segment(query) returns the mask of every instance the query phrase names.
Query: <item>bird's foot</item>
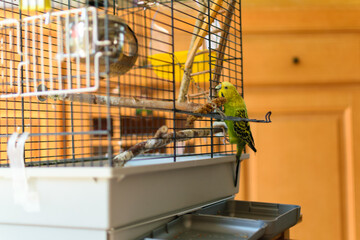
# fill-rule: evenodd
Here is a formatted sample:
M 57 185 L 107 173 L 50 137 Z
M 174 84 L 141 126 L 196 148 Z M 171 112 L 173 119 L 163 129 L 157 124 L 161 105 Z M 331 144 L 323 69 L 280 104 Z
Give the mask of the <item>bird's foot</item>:
M 229 143 L 230 142 L 229 138 L 227 138 L 224 134 L 223 143 L 225 146 L 227 142 Z

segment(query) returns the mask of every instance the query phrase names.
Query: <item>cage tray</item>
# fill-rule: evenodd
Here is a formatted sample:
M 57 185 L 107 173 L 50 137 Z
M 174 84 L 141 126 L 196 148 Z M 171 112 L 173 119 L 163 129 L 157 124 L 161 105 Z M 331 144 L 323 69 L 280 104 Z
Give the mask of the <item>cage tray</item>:
M 281 233 L 287 229 L 295 225 L 298 221 L 300 217 L 300 206 L 294 205 L 256 202 L 240 201 L 231 200 L 215 204 L 197 211 L 196 214 L 207 215 L 211 215 L 224 216 L 233 218 L 244 219 L 250 219 L 263 221 L 266 225 L 266 229 L 264 235 L 261 239 L 270 239 Z
M 169 217 L 196 210 L 202 207 L 232 196 L 239 190 L 233 183 L 234 178 L 235 156 L 204 158 L 200 160 L 191 160 L 173 163 L 169 163 L 146 165 L 131 166 L 122 168 L 98 167 L 65 167 L 43 168 L 26 168 L 26 174 L 29 186 L 38 197 L 39 211 L 28 211 L 13 201 L 12 169 L 0 169 L 0 188 L 3 194 L 0 200 L 0 224 L 14 224 L 52 227 L 91 228 L 107 230 L 121 228 L 135 224 L 165 217 Z
M 174 239 L 179 240 L 202 239 L 209 239 L 238 240 L 244 239 L 249 240 L 255 240 L 262 236 L 265 230 L 265 223 L 261 221 L 240 219 L 229 218 L 214 216 L 204 216 L 191 214 L 187 214 L 153 231 L 147 236 L 141 239 L 147 240 L 154 239 L 158 240 L 161 239 L 167 240 Z

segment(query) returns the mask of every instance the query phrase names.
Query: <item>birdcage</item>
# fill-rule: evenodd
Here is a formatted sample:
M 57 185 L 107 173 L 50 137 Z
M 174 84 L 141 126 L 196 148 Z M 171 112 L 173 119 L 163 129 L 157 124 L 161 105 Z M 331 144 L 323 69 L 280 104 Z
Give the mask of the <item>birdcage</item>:
M 238 191 L 237 180 L 233 183 L 238 171 L 234 156 L 236 149 L 224 140 L 226 130 L 221 122 L 225 119 L 215 88 L 220 82 L 227 81 L 235 85 L 243 96 L 243 83 L 241 23 L 241 6 L 239 0 L 184 0 L 172 1 L 134 0 L 74 1 L 56 0 L 5 0 L 0 2 L 0 114 L 0 172 L 5 180 L 0 182 L 9 191 L 13 190 L 14 204 L 0 204 L 10 213 L 5 217 L 0 217 L 0 223 L 10 224 L 14 234 L 23 225 L 31 224 L 40 229 L 47 227 L 47 235 L 54 236 L 60 228 L 66 229 L 63 236 L 88 236 L 84 229 L 91 229 L 95 240 L 122 233 L 133 237 L 115 238 L 122 239 L 134 238 L 134 232 L 143 233 L 170 220 L 181 212 L 186 212 L 231 197 Z M 247 119 L 231 119 L 256 122 L 270 122 L 268 114 L 265 120 Z M 71 206 L 70 210 L 58 211 L 64 201 Z M 20 229 L 26 235 L 26 226 Z M 126 232 L 130 227 L 133 234 Z
M 71 1 L 24 1 L 20 3 L 4 1 L 1 25 L 1 119 L 1 166 L 9 166 L 7 148 L 10 136 L 14 133 L 29 133 L 24 146 L 25 151 L 24 158 L 26 167 L 59 166 L 108 166 L 130 164 L 136 160 L 176 161 L 189 157 L 213 157 L 220 154 L 234 154 L 231 145 L 223 144 L 214 127 L 216 116 L 207 116 L 189 125 L 188 115 L 196 115 L 196 109 L 217 97 L 214 88 L 221 81 L 231 81 L 242 93 L 242 54 L 240 4 L 236 1 Z M 141 143 L 153 138 L 157 132 L 168 141 L 144 147 Z M 185 130 L 193 129 L 194 136 L 180 139 Z
M 134 164 L 138 160 L 146 160 L 150 163 L 167 161 L 174 162 L 187 158 L 211 158 L 215 156 L 234 154 L 231 144 L 224 144 L 216 127 L 216 116 L 206 116 L 202 119 L 189 124 L 188 115 L 196 115 L 196 109 L 218 97 L 213 88 L 222 81 L 231 81 L 242 93 L 242 51 L 240 6 L 238 1 L 73 1 L 24 1 L 20 5 L 12 1 L 0 3 L 2 9 L 1 34 L 1 145 L 0 162 L 2 167 L 9 167 L 8 152 L 8 141 L 13 133 L 28 133 L 24 148 L 24 162 L 27 167 L 60 166 L 108 166 Z M 195 135 L 186 138 L 186 134 Z

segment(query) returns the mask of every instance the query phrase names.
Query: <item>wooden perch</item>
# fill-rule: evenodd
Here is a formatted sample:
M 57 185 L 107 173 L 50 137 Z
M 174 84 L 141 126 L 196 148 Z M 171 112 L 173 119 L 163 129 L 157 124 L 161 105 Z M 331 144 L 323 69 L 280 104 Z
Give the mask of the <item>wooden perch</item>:
M 175 141 L 178 142 L 186 141 L 194 138 L 205 137 L 211 134 L 211 129 L 188 129 L 175 132 L 168 133 L 168 126 L 162 126 L 157 132 L 154 137 L 145 141 L 138 143 L 127 150 L 115 156 L 113 160 L 114 166 L 123 166 L 129 161 L 136 156 L 143 153 L 156 149 L 164 147 L 169 144 Z M 213 134 L 220 133 L 218 132 L 223 132 L 223 128 L 219 127 L 213 129 Z
M 189 140 L 193 138 L 209 136 L 211 133 L 211 129 L 188 129 L 170 133 L 168 133 L 168 126 L 163 126 L 158 129 L 153 138 L 136 144 L 129 149 L 121 153 L 114 157 L 113 162 L 115 166 L 122 166 L 136 156 L 143 153 L 156 149 L 164 147 L 169 144 L 175 141 L 177 142 Z M 226 98 L 216 98 L 211 102 L 197 108 L 194 112 L 199 113 L 206 114 L 212 112 L 216 108 L 220 107 L 226 102 Z M 195 116 L 189 116 L 187 119 L 186 127 L 194 127 L 194 122 L 203 117 Z M 213 130 L 213 134 L 224 132 L 224 128 L 219 126 L 214 126 Z
M 210 51 L 208 50 L 210 49 L 204 49 L 206 50 L 197 51 L 195 55 L 196 56 L 197 56 L 208 53 L 208 55 Z
M 210 11 L 209 23 L 204 22 L 202 25 L 200 30 L 189 53 L 187 61 L 187 63 L 185 63 L 185 67 L 187 67 L 190 65 L 192 65 L 192 62 L 196 53 L 196 52 L 202 44 L 203 41 L 208 31 L 209 25 L 211 25 L 215 19 L 218 12 L 221 7 L 223 0 L 217 0 L 216 2 L 212 4 Z
M 203 0 L 199 0 L 199 10 L 197 18 L 195 24 L 189 49 L 192 49 L 193 46 L 197 36 L 199 32 L 204 21 L 205 13 L 207 7 L 207 3 L 209 2 Z
M 197 113 L 206 114 L 211 112 L 216 108 L 218 108 L 223 105 L 226 101 L 226 99 L 224 98 L 215 98 L 217 99 L 213 99 L 211 103 L 208 103 L 200 107 L 193 112 Z M 187 119 L 186 126 L 188 128 L 193 128 L 194 126 L 194 122 L 197 120 L 201 119 L 203 117 L 190 115 Z
M 210 70 L 207 70 L 198 72 L 194 73 L 191 73 L 190 75 L 191 77 L 201 75 L 208 73 L 210 73 Z
M 191 43 L 190 49 L 184 66 L 184 72 L 180 87 L 179 95 L 177 101 L 180 102 L 185 102 L 191 78 L 190 74 L 191 74 L 192 67 L 195 56 L 197 51 L 202 44 L 205 37 L 207 33 L 208 28 L 209 28 L 215 19 L 217 14 L 220 9 L 223 2 L 223 0 L 216 0 L 216 2 L 212 4 L 210 11 L 209 22 L 205 22 L 201 24 L 201 28 L 196 36 L 195 40 Z M 204 19 L 199 19 L 199 15 L 197 21 L 201 21 L 206 20 L 206 16 Z M 198 29 L 197 25 L 194 27 Z
M 119 97 L 111 96 L 109 97 L 100 95 L 88 94 L 65 94 L 59 95 L 49 96 L 49 99 L 75 102 L 104 105 L 110 104 L 110 106 L 116 106 L 133 108 L 152 109 L 159 109 L 165 111 L 174 111 L 173 106 L 173 101 L 166 101 L 152 100 L 136 98 Z M 176 102 L 175 105 L 176 109 L 179 110 L 193 112 L 198 108 L 202 106 L 202 104 L 190 103 L 192 102 L 186 103 L 180 103 Z
M 208 95 L 210 91 L 208 90 L 206 91 L 204 91 L 199 93 L 189 94 L 187 95 L 188 99 L 195 97 L 204 96 L 204 95 Z
M 222 32 L 218 49 L 217 53 L 215 66 L 213 75 L 214 77 L 213 81 L 218 84 L 220 79 L 222 68 L 223 70 L 223 65 L 225 50 L 227 44 L 229 31 L 230 31 L 230 27 L 235 8 L 236 0 L 231 0 L 231 1 L 227 10 L 225 20 L 222 26 Z

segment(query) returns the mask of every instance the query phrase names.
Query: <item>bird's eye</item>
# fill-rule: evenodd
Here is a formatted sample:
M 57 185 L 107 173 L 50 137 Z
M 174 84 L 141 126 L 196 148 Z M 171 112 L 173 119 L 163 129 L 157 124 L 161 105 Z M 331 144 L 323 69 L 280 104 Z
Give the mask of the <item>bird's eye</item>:
M 226 86 L 223 88 L 228 89 L 228 87 Z

